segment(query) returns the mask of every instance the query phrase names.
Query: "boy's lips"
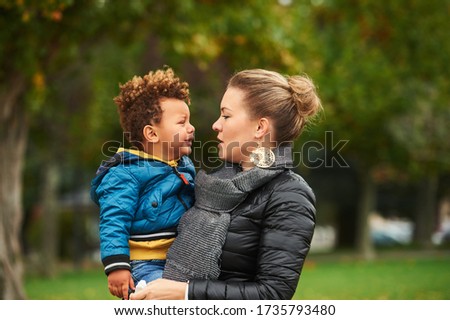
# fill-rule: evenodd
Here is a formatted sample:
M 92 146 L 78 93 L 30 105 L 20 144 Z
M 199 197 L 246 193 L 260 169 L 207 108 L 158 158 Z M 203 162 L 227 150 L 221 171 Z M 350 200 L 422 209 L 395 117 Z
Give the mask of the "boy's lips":
M 192 145 L 194 138 L 195 137 L 190 137 L 184 141 L 184 143 L 185 145 L 192 146 Z

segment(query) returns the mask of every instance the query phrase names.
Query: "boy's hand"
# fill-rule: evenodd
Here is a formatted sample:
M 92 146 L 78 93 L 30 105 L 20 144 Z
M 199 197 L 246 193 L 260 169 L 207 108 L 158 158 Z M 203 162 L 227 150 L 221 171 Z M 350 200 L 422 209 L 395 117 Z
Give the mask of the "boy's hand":
M 132 278 L 131 274 L 129 270 L 125 270 L 116 270 L 111 272 L 108 276 L 108 287 L 111 294 L 119 298 L 124 298 L 122 299 L 128 300 L 128 292 L 129 288 L 135 290 L 134 282 Z

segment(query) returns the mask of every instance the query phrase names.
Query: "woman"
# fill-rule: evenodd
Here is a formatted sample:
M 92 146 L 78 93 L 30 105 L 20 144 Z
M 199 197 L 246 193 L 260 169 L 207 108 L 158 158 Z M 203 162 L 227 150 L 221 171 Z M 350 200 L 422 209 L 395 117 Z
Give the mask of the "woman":
M 221 102 L 219 119 L 213 124 L 213 129 L 218 133 L 219 147 L 219 157 L 227 164 L 219 171 L 219 177 L 199 172 L 199 176 L 205 178 L 210 187 L 226 179 L 234 181 L 235 185 L 245 184 L 247 189 L 236 205 L 229 210 L 229 218 L 219 261 L 220 273 L 217 280 L 193 278 L 188 282 L 161 279 L 151 282 L 142 290 L 131 295 L 132 299 L 291 299 L 296 290 L 303 265 L 309 250 L 315 224 L 315 196 L 305 181 L 291 170 L 292 166 L 291 144 L 311 118 L 322 108 L 312 80 L 302 76 L 285 77 L 275 72 L 260 69 L 240 71 L 231 78 Z M 196 192 L 196 204 L 199 200 L 197 196 L 207 200 L 202 191 Z M 209 199 L 212 205 L 215 199 Z M 206 193 L 208 188 L 202 188 Z

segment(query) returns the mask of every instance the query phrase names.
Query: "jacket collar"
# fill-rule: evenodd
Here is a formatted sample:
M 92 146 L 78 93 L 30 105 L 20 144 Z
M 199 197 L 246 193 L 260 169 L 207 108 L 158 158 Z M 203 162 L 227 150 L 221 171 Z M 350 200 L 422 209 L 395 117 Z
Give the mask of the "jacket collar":
M 140 150 L 135 149 L 131 149 L 119 148 L 116 153 L 121 153 L 126 152 L 130 154 L 132 154 L 144 159 L 149 159 L 159 161 L 169 165 L 169 166 L 173 167 L 177 167 L 178 164 L 178 160 L 171 160 L 167 161 L 160 158 L 156 156 L 152 155 Z
M 274 164 L 268 169 L 292 168 L 293 167 L 292 148 L 292 143 L 288 143 L 281 145 L 276 148 L 272 150 L 275 156 L 275 160 Z

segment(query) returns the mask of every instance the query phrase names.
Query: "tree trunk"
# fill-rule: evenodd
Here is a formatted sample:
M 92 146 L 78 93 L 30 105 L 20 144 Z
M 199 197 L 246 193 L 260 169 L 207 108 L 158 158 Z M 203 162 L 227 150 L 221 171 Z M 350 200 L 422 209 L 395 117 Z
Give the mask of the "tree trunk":
M 361 191 L 358 206 L 357 228 L 356 233 L 357 251 L 365 260 L 372 260 L 375 256 L 375 252 L 371 236 L 370 223 L 369 219 L 370 217 L 370 213 L 374 211 L 376 200 L 376 185 L 369 171 L 360 173 Z
M 437 217 L 437 202 L 438 176 L 435 174 L 428 174 L 421 182 L 418 187 L 417 202 L 417 208 L 415 214 L 415 221 L 414 242 L 424 249 L 429 249 L 433 247 L 432 240 L 432 235 L 435 230 Z
M 43 220 L 44 224 L 43 226 L 42 259 L 43 257 L 42 266 L 42 271 L 45 276 L 50 277 L 55 276 L 57 263 L 58 250 L 58 216 L 57 195 L 57 191 L 59 183 L 59 172 L 57 164 L 53 160 L 47 159 L 44 169 L 42 191 L 41 200 L 42 198 Z
M 25 299 L 25 295 L 23 283 L 23 266 L 20 241 L 21 224 L 23 215 L 22 200 L 22 175 L 24 156 L 27 139 L 27 125 L 25 117 L 25 113 L 19 102 L 19 97 L 23 91 L 25 86 L 24 82 L 22 78 L 17 77 L 11 79 L 9 89 L 11 90 L 0 93 L 0 145 L 2 149 L 2 153 L 0 157 L 0 299 Z

